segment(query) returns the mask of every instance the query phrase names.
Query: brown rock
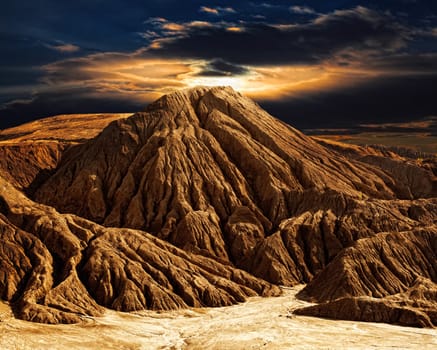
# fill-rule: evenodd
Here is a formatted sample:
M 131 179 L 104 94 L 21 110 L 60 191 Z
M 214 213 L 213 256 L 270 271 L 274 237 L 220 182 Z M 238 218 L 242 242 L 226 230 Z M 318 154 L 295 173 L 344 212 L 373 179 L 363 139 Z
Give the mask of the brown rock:
M 14 302 L 16 316 L 28 320 L 47 323 L 70 323 L 79 322 L 82 316 L 100 316 L 103 310 L 100 305 L 123 311 L 150 309 L 164 310 L 190 306 L 224 306 L 243 301 L 249 296 L 259 295 L 272 296 L 281 293 L 278 288 L 235 268 L 204 257 L 187 253 L 142 231 L 103 227 L 74 215 L 60 214 L 52 208 L 32 202 L 0 177 L 0 233 L 1 237 L 0 274 L 0 294 L 2 299 Z
M 64 152 L 71 146 L 83 142 L 94 137 L 113 120 L 127 117 L 131 114 L 79 114 L 75 115 L 62 115 L 41 119 L 15 127 L 0 131 L 0 175 L 16 187 L 27 191 L 31 193 L 45 181 L 57 166 Z
M 405 232 L 381 233 L 373 237 L 359 240 L 350 247 L 345 249 L 317 276 L 308 284 L 303 293 L 308 294 L 313 301 L 322 302 L 330 301 L 340 298 L 366 295 L 373 297 L 382 297 L 406 291 L 418 277 L 423 277 L 437 283 L 436 249 L 437 245 L 437 230 L 435 226 L 424 229 L 420 229 Z
M 433 328 L 435 324 L 431 320 L 426 311 L 422 311 L 418 308 L 400 306 L 385 299 L 380 299 L 364 297 L 355 297 L 353 298 L 347 297 L 330 302 L 295 310 L 294 313 L 298 315 L 312 316 L 345 320 L 388 323 L 411 327 L 426 327 Z M 432 306 L 435 314 L 435 302 Z
M 351 320 L 394 323 L 407 326 L 428 327 L 436 326 L 437 304 L 437 230 L 435 226 L 424 229 L 418 229 L 413 231 L 379 234 L 373 237 L 359 240 L 352 246 L 344 250 L 318 275 L 305 287 L 300 296 L 308 300 L 317 302 L 321 304 L 295 311 L 299 314 Z
M 32 189 L 38 187 L 42 182 L 46 181 L 48 177 L 56 168 L 61 158 L 63 151 L 68 147 L 65 143 L 49 141 L 47 142 L 33 142 L 11 143 L 0 142 L 0 176 L 1 176 L 19 189 Z
M 35 193 L 36 200 L 53 206 L 62 212 L 76 214 L 107 226 L 135 228 L 147 231 L 184 249 L 236 265 L 270 282 L 290 285 L 299 282 L 307 282 L 327 265 L 340 250 L 359 238 L 370 236 L 382 231 L 408 230 L 423 220 L 422 216 L 410 219 L 408 212 L 400 213 L 396 189 L 397 178 L 374 166 L 346 158 L 335 151 L 328 149 L 269 115 L 253 102 L 229 88 L 197 88 L 167 95 L 150 105 L 146 110 L 127 119 L 115 121 L 96 138 L 71 150 L 61 163 L 55 174 Z
M 254 103 L 228 88 L 199 88 L 165 96 L 148 107 L 147 111 L 113 123 L 95 139 L 77 148 L 76 153 L 63 162 L 54 176 L 37 191 L 36 198 L 54 206 L 64 212 L 72 212 L 96 221 L 102 221 L 111 226 L 126 226 L 146 229 L 157 233 L 172 220 L 180 221 L 188 212 L 198 210 L 206 211 L 213 210 L 221 220 L 226 221 L 237 207 L 247 206 L 267 229 L 292 215 L 295 202 L 293 197 L 300 194 L 305 189 L 323 190 L 328 188 L 355 197 L 362 197 L 362 192 L 385 198 L 396 196 L 383 182 L 360 163 L 355 164 L 329 151 L 301 133 L 278 121 L 263 111 Z M 78 198 L 88 198 L 91 193 L 103 191 L 107 208 L 93 209 L 94 201 L 77 202 Z M 168 219 L 167 212 L 174 212 Z M 58 194 L 53 196 L 54 188 Z
M 343 299 L 347 309 L 361 310 L 376 301 L 356 298 L 364 296 L 379 297 L 374 320 L 429 326 L 436 309 L 426 296 L 423 308 L 408 304 L 408 311 L 396 311 L 396 318 L 390 310 L 402 307 L 420 291 L 406 293 L 420 277 L 435 283 L 435 245 L 434 240 L 437 218 L 436 179 L 432 169 L 391 154 L 357 148 L 346 152 L 342 148 L 323 145 L 269 115 L 255 103 L 228 88 L 196 88 L 167 95 L 147 107 L 145 111 L 124 119 L 116 119 L 93 139 L 76 139 L 61 156 L 53 159 L 47 169 L 57 166 L 56 171 L 42 185 L 38 180 L 38 165 L 28 172 L 36 190 L 34 200 L 54 207 L 37 204 L 5 185 L 0 202 L 4 230 L 20 231 L 32 241 L 31 248 L 24 248 L 9 235 L 2 248 L 9 255 L 0 272 L 14 276 L 0 286 L 5 299 L 17 301 L 20 316 L 50 322 L 72 322 L 86 305 L 93 305 L 89 314 L 100 313 L 98 304 L 119 310 L 168 309 L 180 307 L 229 305 L 255 294 L 278 294 L 278 289 L 251 274 L 275 284 L 291 285 L 310 282 L 305 291 L 315 301 L 333 303 Z M 44 276 L 36 289 L 26 290 L 28 276 L 39 269 L 38 276 Z M 3 168 L 15 162 L 25 169 L 24 149 L 11 157 Z M 44 263 L 35 262 L 30 258 L 38 246 Z
M 348 145 L 326 139 L 316 138 L 319 143 L 350 158 L 373 166 L 374 170 L 380 177 L 384 178 L 385 183 L 396 192 L 398 197 L 407 199 L 429 197 L 437 197 L 437 158 L 433 157 L 425 161 L 403 157 L 389 150 L 380 149 L 370 146 L 363 147 L 355 145 Z

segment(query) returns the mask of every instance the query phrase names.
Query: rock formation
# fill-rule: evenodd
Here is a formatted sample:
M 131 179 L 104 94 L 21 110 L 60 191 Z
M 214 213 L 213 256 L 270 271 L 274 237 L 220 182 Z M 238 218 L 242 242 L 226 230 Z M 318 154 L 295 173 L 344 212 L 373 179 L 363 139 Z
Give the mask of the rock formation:
M 0 176 L 12 184 L 19 189 L 25 189 L 31 191 L 31 189 L 40 185 L 57 166 L 62 154 L 68 145 L 62 142 L 51 141 L 45 142 L 0 142 Z
M 61 215 L 52 208 L 32 202 L 0 177 L 0 232 L 1 238 L 0 253 L 0 295 L 2 299 L 14 302 L 16 315 L 27 320 L 49 323 L 64 323 L 79 322 L 82 316 L 95 316 L 101 314 L 104 306 L 118 310 L 127 311 L 146 309 L 164 310 L 192 306 L 224 306 L 243 301 L 249 296 L 259 295 L 272 296 L 281 293 L 278 288 L 245 272 L 204 257 L 187 253 L 145 232 L 126 229 L 106 228 L 76 216 L 68 214 Z
M 349 159 L 320 145 L 296 130 L 270 116 L 253 102 L 229 88 L 198 88 L 165 96 L 148 107 L 146 111 L 124 120 L 115 121 L 96 138 L 71 150 L 61 163 L 57 171 L 37 192 L 35 198 L 64 212 L 74 213 L 106 226 L 125 227 L 145 230 L 186 250 L 232 263 L 273 283 L 288 284 L 310 281 L 313 275 L 323 269 L 337 252 L 357 239 L 383 231 L 408 230 L 418 224 L 408 216 L 408 208 L 400 208 L 396 198 L 415 193 L 416 183 L 410 187 L 383 169 Z M 435 195 L 435 175 L 424 170 L 416 181 L 429 196 Z M 325 248 L 324 236 L 330 236 L 332 247 Z M 311 251 L 305 248 L 309 244 L 314 246 Z
M 407 199 L 422 197 L 435 197 L 437 192 L 437 182 L 435 178 L 437 175 L 437 154 L 431 155 L 429 159 L 406 158 L 390 150 L 380 149 L 370 146 L 365 147 L 361 146 L 345 144 L 326 139 L 315 139 L 322 145 L 327 147 L 346 156 L 350 159 L 354 159 L 367 164 L 372 165 L 377 169 L 383 170 L 396 180 L 396 191 L 399 197 Z M 435 175 L 430 177 L 430 173 Z M 426 179 L 424 183 L 422 179 Z
M 161 235 L 170 235 L 176 229 L 171 226 L 180 222 L 190 211 L 212 211 L 223 223 L 240 207 L 244 206 L 251 210 L 268 232 L 277 227 L 282 220 L 291 216 L 296 210 L 296 197 L 307 191 L 321 193 L 331 190 L 357 199 L 364 195 L 384 199 L 398 198 L 395 178 L 362 163 L 351 161 L 321 146 L 310 138 L 270 116 L 254 103 L 228 88 L 199 89 L 168 94 L 148 107 L 147 111 L 124 120 L 115 121 L 96 138 L 78 147 L 65 158 L 55 174 L 38 191 L 35 198 L 53 206 L 64 212 L 72 212 L 109 226 L 125 226 L 145 229 Z M 429 174 L 422 177 L 423 187 L 428 188 L 434 180 Z M 79 204 L 76 199 L 80 197 L 88 200 Z M 164 226 L 169 230 L 162 234 Z
M 0 208 L 4 230 L 15 252 L 0 268 L 0 273 L 18 265 L 11 283 L 0 284 L 4 298 L 37 307 L 45 322 L 75 321 L 80 313 L 99 314 L 101 305 L 125 311 L 147 308 L 167 309 L 186 306 L 227 305 L 254 294 L 275 295 L 279 290 L 270 284 L 291 286 L 300 283 L 310 283 L 305 291 L 306 298 L 323 303 L 339 303 L 342 299 L 360 311 L 368 305 L 367 299 L 355 299 L 370 295 L 378 300 L 378 308 L 400 305 L 398 301 L 416 294 L 417 280 L 434 287 L 436 281 L 430 271 L 435 271 L 437 204 L 437 179 L 432 170 L 391 155 L 375 153 L 371 159 L 328 147 L 270 116 L 255 103 L 229 88 L 196 88 L 167 95 L 128 118 L 115 119 L 94 138 L 76 139 L 52 164 L 57 168 L 45 178 L 21 183 L 35 203 L 6 184 Z M 60 292 L 53 297 L 27 291 L 28 279 L 36 269 L 32 251 L 13 240 L 10 232 L 19 232 L 42 242 L 39 259 L 44 261 L 48 276 L 43 288 L 47 293 L 67 283 L 70 290 L 76 289 L 87 299 L 74 303 Z M 375 266 L 393 264 L 402 272 L 405 264 L 413 258 L 409 244 L 426 254 L 407 281 L 400 278 L 397 285 L 380 285 L 365 274 Z M 424 314 L 408 324 L 432 325 L 433 304 L 427 298 L 420 307 L 415 301 L 408 306 Z M 357 252 L 343 268 L 356 264 L 355 275 L 341 274 L 338 259 L 368 241 L 360 256 Z M 377 255 L 379 242 L 392 233 L 397 249 L 385 249 L 385 255 Z M 331 304 L 320 304 L 319 316 L 346 317 L 332 311 Z M 399 322 L 392 314 L 377 319 L 388 322 Z M 68 253 L 49 242 L 59 239 Z M 19 315 L 28 319 L 34 318 L 21 307 Z M 320 289 L 332 291 L 327 299 L 319 295 Z M 337 287 L 346 290 L 349 294 L 335 291 Z M 329 278 L 329 270 L 339 278 Z M 363 315 L 362 320 L 377 320 Z M 59 315 L 59 309 L 71 316 Z M 409 242 L 405 235 L 415 236 Z
M 26 190 L 30 193 L 48 178 L 59 162 L 63 153 L 71 146 L 85 141 L 96 136 L 110 121 L 127 117 L 131 114 L 87 114 L 85 115 L 62 115 L 38 120 L 5 130 L 0 130 L 0 175 L 16 187 L 20 189 Z
M 404 232 L 381 233 L 373 237 L 359 240 L 350 247 L 345 249 L 319 274 L 309 283 L 301 293 L 301 297 L 321 303 L 317 305 L 295 311 L 299 314 L 355 320 L 393 323 L 408 326 L 422 326 L 430 327 L 437 326 L 437 229 L 433 227 Z

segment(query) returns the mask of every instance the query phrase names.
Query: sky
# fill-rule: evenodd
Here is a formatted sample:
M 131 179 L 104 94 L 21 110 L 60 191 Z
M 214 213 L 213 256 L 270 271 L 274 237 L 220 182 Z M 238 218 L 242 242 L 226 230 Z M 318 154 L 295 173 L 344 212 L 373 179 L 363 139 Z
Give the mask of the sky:
M 255 100 L 275 116 L 299 128 L 343 128 L 368 123 L 392 123 L 420 120 L 437 115 L 437 1 L 404 0 L 268 1 L 158 0 L 77 0 L 73 1 L 45 0 L 16 0 L 1 3 L 0 11 L 0 129 L 50 115 L 70 113 L 130 112 L 143 110 L 147 104 L 164 94 L 178 89 L 201 85 L 221 85 L 230 86 Z

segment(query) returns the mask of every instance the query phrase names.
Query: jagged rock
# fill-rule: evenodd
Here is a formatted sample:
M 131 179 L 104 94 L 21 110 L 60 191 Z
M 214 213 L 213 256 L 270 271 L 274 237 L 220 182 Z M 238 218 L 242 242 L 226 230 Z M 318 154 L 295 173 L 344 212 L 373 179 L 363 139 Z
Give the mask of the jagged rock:
M 56 171 L 42 184 L 33 178 L 34 200 L 47 205 L 34 203 L 5 183 L 0 197 L 3 231 L 18 232 L 32 240 L 31 248 L 24 248 L 9 235 L 2 249 L 8 252 L 1 269 L 13 277 L 0 286 L 5 299 L 16 300 L 18 316 L 48 322 L 76 322 L 80 313 L 100 314 L 100 305 L 127 311 L 147 308 L 168 309 L 180 307 L 230 305 L 254 294 L 275 295 L 279 290 L 263 280 L 283 286 L 309 282 L 307 293 L 324 276 L 334 275 L 325 279 L 324 292 L 336 296 L 325 300 L 329 303 L 345 302 L 348 308 L 369 305 L 369 299 L 353 299 L 373 293 L 380 320 L 429 326 L 436 307 L 431 303 L 426 312 L 412 304 L 398 317 L 393 316 L 390 309 L 402 307 L 401 299 L 409 300 L 408 289 L 418 277 L 427 278 L 433 287 L 435 280 L 430 273 L 435 263 L 429 257 L 435 246 L 404 239 L 395 244 L 392 251 L 383 242 L 388 233 L 425 232 L 434 238 L 437 219 L 436 178 L 431 169 L 395 156 L 380 153 L 362 154 L 360 150 L 350 153 L 324 146 L 266 113 L 258 105 L 229 88 L 206 88 L 202 87 L 170 94 L 149 105 L 146 110 L 125 119 L 115 119 L 96 138 L 75 140 L 55 163 Z M 399 267 L 413 258 L 409 255 L 417 242 L 421 254 L 427 250 L 428 258 L 418 259 L 407 277 L 392 276 L 384 267 L 387 261 Z M 356 260 L 344 266 L 344 273 L 339 273 L 338 260 L 364 242 L 369 238 L 368 253 L 354 253 Z M 37 276 L 44 276 L 37 292 L 26 289 L 29 276 L 40 268 L 46 266 Z M 29 258 L 38 247 L 44 264 Z M 375 277 L 379 272 L 390 280 L 384 284 Z M 329 310 L 331 304 L 320 304 L 320 310 Z M 400 300 L 388 299 L 395 294 Z
M 78 323 L 82 316 L 97 316 L 102 314 L 103 306 L 124 311 L 148 309 L 164 310 L 192 306 L 225 306 L 244 301 L 246 297 L 258 295 L 271 296 L 280 294 L 279 288 L 232 267 L 204 257 L 187 253 L 143 231 L 103 227 L 74 215 L 60 214 L 52 208 L 32 202 L 5 181 L 0 178 L 0 279 L 0 295 L 2 299 L 14 302 L 16 316 L 27 320 L 48 323 Z
M 411 286 L 418 277 L 423 277 L 437 283 L 437 230 L 436 226 L 404 232 L 381 233 L 373 237 L 359 240 L 336 256 L 332 262 L 308 284 L 303 293 L 309 295 L 313 301 L 322 302 L 330 301 L 340 298 L 366 295 L 379 298 L 402 292 Z
M 280 225 L 278 231 L 257 245 L 254 249 L 253 257 L 241 266 L 248 271 L 273 283 L 283 285 L 291 285 L 310 282 L 319 273 L 345 248 L 349 247 L 360 238 L 371 237 L 380 232 L 394 232 L 410 230 L 418 226 L 425 226 L 430 225 L 437 220 L 437 200 L 391 201 L 369 200 L 365 201 L 349 200 L 342 204 L 333 205 L 334 210 L 330 209 L 310 210 L 309 207 L 301 214 L 283 221 Z M 420 207 L 420 215 L 410 215 L 418 209 Z
M 238 207 L 245 206 L 252 210 L 266 230 L 293 214 L 290 209 L 295 206 L 293 197 L 308 189 L 323 190 L 330 189 L 358 198 L 364 193 L 384 198 L 394 198 L 395 194 L 387 187 L 382 179 L 372 174 L 364 165 L 351 162 L 329 151 L 304 135 L 270 116 L 254 103 L 228 88 L 199 88 L 165 96 L 148 107 L 147 111 L 124 120 L 115 121 L 94 140 L 77 147 L 76 154 L 63 161 L 58 170 L 37 192 L 36 199 L 55 206 L 63 212 L 73 212 L 87 218 L 113 226 L 126 226 L 146 229 L 158 233 L 175 219 L 178 223 L 188 212 L 198 210 L 206 211 L 213 210 L 221 220 L 226 221 Z M 94 199 L 77 203 L 77 198 L 90 198 Z M 95 197 L 100 204 L 95 206 Z
M 435 324 L 431 319 L 427 312 L 419 309 L 400 305 L 389 301 L 385 299 L 380 299 L 364 297 L 347 297 L 330 302 L 295 310 L 294 313 L 298 315 L 312 316 L 355 321 L 378 322 L 388 323 L 411 327 L 426 327 L 433 328 Z M 435 311 L 437 306 L 433 302 L 432 307 L 435 321 Z
M 167 95 L 150 105 L 146 110 L 127 119 L 114 121 L 96 138 L 71 150 L 61 163 L 55 174 L 36 191 L 35 200 L 54 206 L 61 212 L 73 213 L 110 227 L 126 227 L 145 230 L 186 250 L 229 262 L 273 283 L 290 284 L 309 281 L 318 272 L 344 247 L 359 238 L 369 236 L 381 231 L 398 231 L 417 226 L 404 212 L 395 217 L 390 213 L 399 211 L 393 184 L 397 180 L 382 170 L 375 172 L 375 167 L 345 158 L 269 115 L 253 102 L 229 88 L 197 88 Z M 294 229 L 286 228 L 284 220 L 293 225 Z M 370 207 L 365 199 L 375 199 Z
M 353 320 L 377 322 L 386 322 L 409 326 L 432 327 L 437 325 L 437 228 L 433 226 L 426 229 L 417 229 L 413 231 L 390 233 L 382 233 L 373 237 L 359 240 L 352 246 L 343 250 L 330 264 L 307 285 L 301 293 L 301 297 L 321 304 L 295 311 L 299 314 Z
M 43 183 L 57 166 L 63 154 L 70 146 L 83 142 L 96 136 L 111 121 L 127 117 L 131 114 L 79 114 L 77 115 L 62 115 L 38 120 L 15 127 L 0 131 L 0 175 L 16 187 L 31 193 Z
M 371 146 L 363 147 L 355 145 L 348 145 L 326 139 L 317 138 L 316 140 L 321 144 L 342 154 L 352 159 L 374 166 L 374 170 L 380 177 L 385 178 L 386 184 L 396 192 L 398 197 L 408 199 L 416 198 L 433 197 L 437 197 L 437 157 L 429 159 L 425 162 L 420 159 L 418 160 L 403 157 L 389 150 L 377 149 Z M 384 174 L 389 173 L 388 177 Z
M 66 144 L 54 141 L 41 143 L 37 142 L 9 143 L 0 142 L 0 176 L 1 176 L 19 189 L 27 189 L 31 187 L 37 187 L 46 180 L 51 171 L 55 170 L 64 150 L 68 147 Z

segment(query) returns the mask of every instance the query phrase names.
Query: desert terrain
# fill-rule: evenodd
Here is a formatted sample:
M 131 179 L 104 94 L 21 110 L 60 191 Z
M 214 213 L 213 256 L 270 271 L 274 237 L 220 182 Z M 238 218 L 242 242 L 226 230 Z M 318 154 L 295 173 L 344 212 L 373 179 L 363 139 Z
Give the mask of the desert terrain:
M 147 311 L 132 313 L 123 313 L 107 310 L 104 316 L 85 320 L 86 324 L 76 325 L 46 325 L 31 323 L 15 319 L 11 315 L 7 307 L 3 305 L 0 326 L 0 342 L 4 350 L 27 349 L 127 349 L 200 349 L 235 350 L 258 349 L 359 349 L 434 349 L 437 345 L 437 334 L 436 330 L 402 327 L 384 324 L 331 320 L 293 315 L 292 310 L 307 304 L 294 298 L 301 285 L 291 289 L 285 289 L 283 296 L 272 298 L 250 298 L 247 302 L 234 306 L 219 308 L 191 309 L 176 311 L 159 312 Z
M 371 146 L 391 148 L 403 153 L 407 153 L 413 157 L 418 158 L 429 155 L 433 155 L 437 158 L 437 117 L 428 117 L 421 121 L 409 122 L 366 124 L 360 125 L 354 128 L 344 129 L 311 129 L 304 131 L 309 135 L 317 137 L 323 140 L 338 141 L 347 144 L 353 144 L 363 146 Z
M 437 318 L 437 169 L 435 159 L 411 158 L 392 149 L 353 145 L 310 137 L 268 114 L 256 103 L 228 87 L 198 87 L 165 95 L 136 114 L 56 116 L 0 132 L 0 243 L 1 348 L 166 348 L 170 349 L 325 348 L 431 348 L 435 346 Z

